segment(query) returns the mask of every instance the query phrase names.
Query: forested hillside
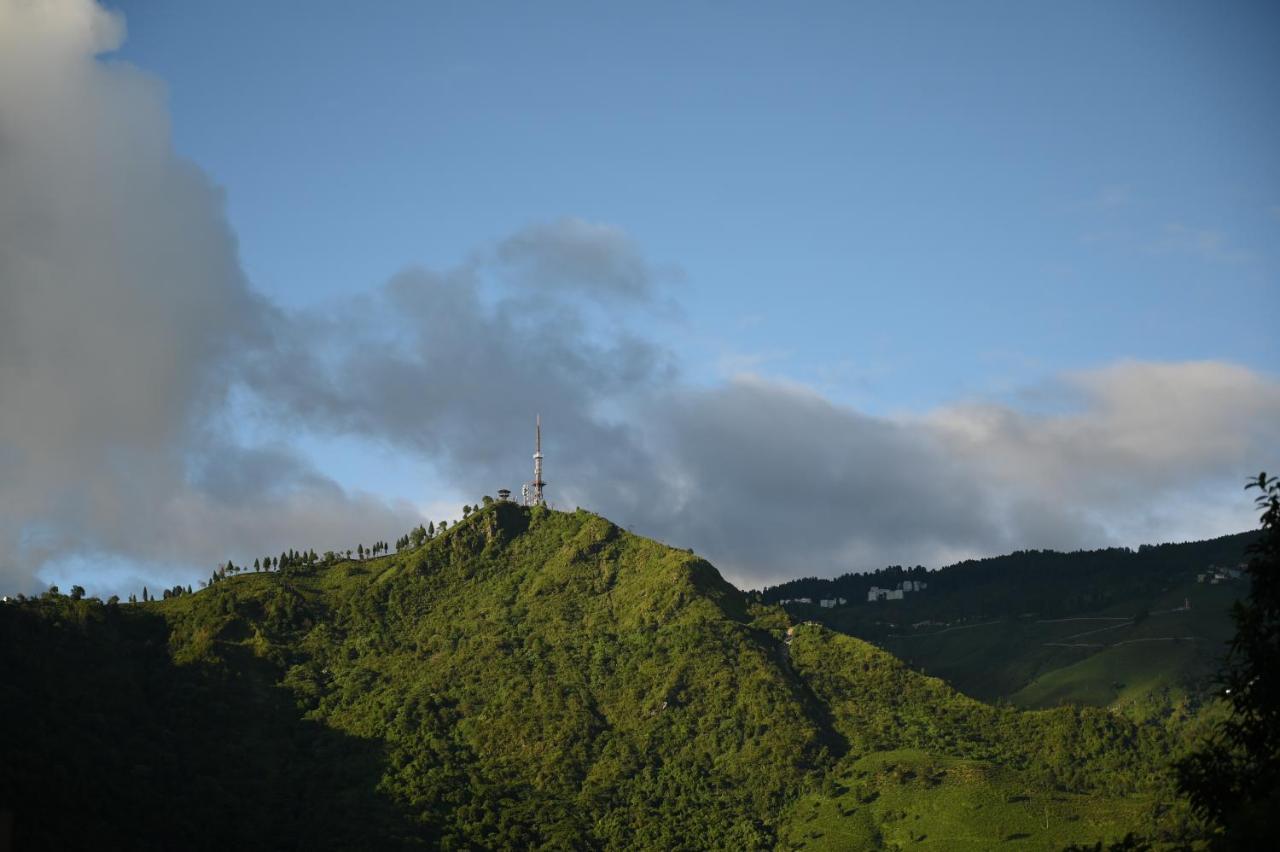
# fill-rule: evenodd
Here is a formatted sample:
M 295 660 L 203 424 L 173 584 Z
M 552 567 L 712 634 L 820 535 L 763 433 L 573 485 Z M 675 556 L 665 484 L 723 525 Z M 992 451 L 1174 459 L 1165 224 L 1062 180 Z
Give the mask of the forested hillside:
M 780 847 L 893 848 L 910 841 L 928 848 L 1042 848 L 1121 837 L 1130 830 L 1167 839 L 1183 836 L 1184 812 L 1171 794 L 1168 761 L 1180 747 L 1166 725 L 1140 723 L 1100 710 L 1067 708 L 1029 713 L 974 701 L 861 640 L 791 621 L 784 609 L 756 604 L 695 555 L 628 534 L 599 516 L 495 503 L 441 534 L 389 556 L 292 566 L 288 572 L 235 575 L 198 592 L 135 605 L 56 596 L 0 607 L 0 720 L 12 740 L 0 768 L 0 805 L 12 815 L 17 848 L 546 848 L 759 849 Z
M 1211 698 L 1214 677 L 1233 631 L 1230 606 L 1247 592 L 1247 580 L 1236 571 L 1258 534 L 1251 532 L 1200 542 L 1074 552 L 1028 551 L 995 558 L 967 561 L 937 570 L 889 568 L 867 575 L 847 575 L 831 580 L 801 579 L 758 593 L 765 602 L 783 601 L 792 618 L 816 620 L 834 629 L 873 642 L 928 673 L 942 677 L 962 692 L 988 701 L 1007 700 L 1027 708 L 1052 707 L 1065 702 L 1110 708 L 1140 720 L 1162 717 L 1179 723 L 1200 712 Z M 899 599 L 867 601 L 869 587 L 898 588 L 911 583 Z M 844 603 L 824 608 L 820 601 L 844 597 Z
M 855 604 L 866 603 L 869 587 L 896 588 L 905 580 L 926 581 L 928 594 L 909 597 L 912 615 L 933 620 L 952 621 L 969 618 L 995 618 L 1033 613 L 1044 618 L 1071 616 L 1147 598 L 1172 584 L 1192 580 L 1211 566 L 1234 567 L 1243 561 L 1248 547 L 1259 538 L 1253 531 L 1204 541 L 1071 552 L 1032 550 L 978 560 L 967 560 L 935 570 L 890 566 L 873 572 L 843 575 L 833 579 L 801 578 L 761 590 L 761 599 L 767 603 L 804 597 L 813 599 L 842 597 Z M 862 611 L 882 620 L 884 609 Z

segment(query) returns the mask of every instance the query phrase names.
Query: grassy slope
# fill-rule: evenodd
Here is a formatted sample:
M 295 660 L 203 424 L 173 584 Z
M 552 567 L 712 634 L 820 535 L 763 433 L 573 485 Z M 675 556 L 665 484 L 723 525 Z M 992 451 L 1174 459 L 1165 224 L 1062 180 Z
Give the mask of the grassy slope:
M 929 589 L 900 601 L 865 604 L 857 594 L 850 606 L 829 610 L 792 604 L 788 607 L 797 617 L 817 619 L 840 631 L 871 640 L 927 672 L 942 677 L 964 693 L 990 701 L 1007 699 L 1026 707 L 1049 707 L 1065 701 L 1117 708 L 1140 719 L 1153 715 L 1177 716 L 1185 703 L 1202 704 L 1232 628 L 1228 612 L 1231 602 L 1245 590 L 1243 582 L 1209 585 L 1195 583 L 1195 575 L 1211 564 L 1235 564 L 1254 537 L 1248 533 L 1208 541 L 1143 548 L 1136 552 L 1113 550 L 1066 554 L 1030 552 L 957 565 L 917 577 L 929 580 Z M 830 596 L 830 587 L 875 581 L 855 576 L 834 581 L 799 581 L 769 594 Z M 1127 626 L 1122 623 L 1145 611 L 1151 614 L 1145 622 Z M 952 624 L 945 632 L 933 625 L 910 626 L 928 620 Z M 1182 606 L 1189 599 L 1191 612 L 1168 612 Z M 1070 637 L 1101 628 L 1115 628 L 1076 638 Z
M 698 557 L 632 536 L 590 513 L 554 513 L 505 505 L 488 510 L 416 552 L 335 567 L 289 581 L 307 614 L 294 632 L 264 630 L 259 598 L 278 578 L 259 574 L 221 583 L 211 591 L 232 600 L 212 621 L 202 595 L 162 603 L 175 628 L 175 648 L 216 651 L 220 636 L 281 657 L 285 678 L 309 716 L 348 734 L 382 740 L 388 747 L 387 791 L 447 842 L 483 837 L 521 845 L 594 835 L 599 843 L 670 845 L 696 828 L 724 845 L 753 844 L 771 836 L 773 815 L 821 758 L 825 733 L 806 710 L 803 689 L 778 668 L 773 638 L 748 624 L 744 598 Z
M 108 646 L 99 670 L 133 659 L 167 634 L 168 654 L 147 664 L 162 691 L 119 689 L 117 679 L 73 667 L 74 654 L 47 656 L 38 631 L 1 613 L 10 643 L 0 662 L 21 674 L 6 685 L 17 694 L 39 679 L 62 716 L 30 744 L 33 755 L 58 752 L 58 729 L 79 726 L 83 711 L 58 695 L 103 692 L 107 732 L 130 713 L 139 752 L 164 729 L 181 761 L 137 789 L 153 804 L 172 801 L 182 761 L 203 761 L 207 783 L 174 824 L 191 828 L 230 808 L 250 816 L 216 835 L 225 846 L 240 829 L 271 849 L 279 836 L 309 836 L 311 846 L 342 846 L 343 832 L 362 829 L 345 814 L 354 809 L 377 815 L 369 846 L 488 846 L 748 849 L 813 841 L 812 833 L 864 832 L 878 847 L 921 832 L 937 843 L 1023 832 L 1030 801 L 1051 805 L 1052 839 L 1090 841 L 1146 826 L 1138 820 L 1161 790 L 1155 766 L 1169 746 L 1158 731 L 1101 714 L 1063 709 L 1037 714 L 981 705 L 859 640 L 804 626 L 784 645 L 787 617 L 779 608 L 747 608 L 746 598 L 696 556 L 627 534 L 596 515 L 525 509 L 508 504 L 491 507 L 414 551 L 298 572 L 235 576 L 195 595 L 116 610 L 112 618 L 146 624 L 147 633 Z M 63 600 L 39 603 L 47 621 L 93 605 Z M 219 740 L 246 744 L 225 762 L 203 758 Z M 101 830 L 125 839 L 143 828 L 111 826 L 112 808 L 101 808 Z M 105 761 L 100 772 L 129 774 L 127 757 Z M 66 627 L 99 648 L 97 626 Z M 77 748 L 89 758 L 106 747 L 98 737 Z M 29 783 L 29 801 L 54 793 Z M 351 771 L 334 773 L 330 762 L 339 754 Z M 137 714 L 140 701 L 163 720 Z M 37 711 L 16 723 L 38 727 Z M 173 686 L 195 678 L 198 691 Z M 92 759 L 79 772 L 93 779 Z
M 988 705 L 958 694 L 939 679 L 920 676 L 891 655 L 863 641 L 815 626 L 798 628 L 792 647 L 791 659 L 833 714 L 835 727 L 850 739 L 850 753 L 835 765 L 822 790 L 800 799 L 792 812 L 783 840 L 794 848 L 894 848 L 911 842 L 938 849 L 989 848 L 998 841 L 1033 848 L 1057 848 L 1086 838 L 1116 840 L 1130 831 L 1153 831 L 1168 804 L 1168 793 L 1149 783 L 1150 762 L 1142 757 L 1169 748 L 1168 736 L 1157 726 L 1138 727 L 1107 712 L 1063 707 L 1035 713 Z
M 1003 849 L 1061 849 L 1085 837 L 1114 839 L 1150 823 L 1152 800 L 1143 796 L 1103 798 L 1030 786 L 1022 774 L 986 762 L 943 757 L 910 749 L 874 753 L 841 767 L 823 792 L 809 794 L 797 801 L 781 844 L 787 848 L 811 850 L 883 849 L 958 850 L 984 851 L 997 845 Z
M 987 699 L 1005 698 L 1022 707 L 1045 708 L 1068 702 L 1119 709 L 1140 720 L 1162 713 L 1168 715 L 1187 702 L 1196 703 L 1204 697 L 1232 630 L 1228 610 L 1239 589 L 1191 583 L 1173 587 L 1148 600 L 1149 614 L 1134 623 L 1133 616 L 1146 607 L 1128 604 L 1117 605 L 1090 616 L 1076 616 L 1069 620 L 1004 619 L 953 630 L 894 636 L 881 641 L 885 648 L 970 694 Z M 1191 602 L 1190 611 L 1179 611 L 1185 599 Z
M 1121 627 L 1073 641 L 1096 641 L 1104 647 L 1084 649 L 1084 659 L 1045 671 L 1008 698 L 1023 707 L 1047 707 L 1069 702 L 1112 707 L 1140 719 L 1202 698 L 1212 682 L 1232 632 L 1228 608 L 1238 592 L 1238 587 L 1189 584 L 1155 601 L 1152 614 L 1134 623 L 1117 622 Z M 1173 610 L 1185 599 L 1191 603 L 1191 610 Z

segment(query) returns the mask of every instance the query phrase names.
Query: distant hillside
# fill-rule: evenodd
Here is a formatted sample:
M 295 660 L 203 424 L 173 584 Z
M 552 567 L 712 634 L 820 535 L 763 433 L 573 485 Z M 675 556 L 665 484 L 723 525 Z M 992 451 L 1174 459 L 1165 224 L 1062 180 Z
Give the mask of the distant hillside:
M 1137 549 L 1115 548 L 1065 553 L 1048 550 L 1019 551 L 1008 555 L 963 562 L 933 570 L 892 566 L 868 573 L 843 575 L 833 579 L 801 578 L 761 590 L 764 603 L 807 597 L 815 601 L 843 597 L 852 604 L 866 603 L 870 587 L 898 588 L 904 580 L 927 581 L 929 595 L 911 596 L 912 614 L 943 620 L 1016 616 L 1031 612 L 1042 617 L 1064 617 L 1146 597 L 1174 582 L 1189 580 L 1212 565 L 1234 566 L 1243 561 L 1246 549 L 1259 537 L 1257 532 L 1246 532 L 1205 541 L 1141 546 Z
M 56 595 L 0 608 L 0 720 L 11 739 L 0 767 L 0 809 L 12 815 L 17 849 L 544 848 L 675 849 L 851 848 L 897 848 L 908 840 L 929 848 L 1043 848 L 1119 837 L 1131 830 L 1175 836 L 1185 828 L 1164 769 L 1179 740 L 1169 729 L 1086 708 L 1026 712 L 976 702 L 858 639 L 792 621 L 783 609 L 754 604 L 699 557 L 629 534 L 598 516 L 497 503 L 417 547 L 384 557 L 233 576 L 197 593 L 145 604 L 106 604 Z
M 1029 551 L 994 558 L 964 562 L 933 571 L 892 567 L 869 575 L 847 575 L 833 580 L 801 579 L 757 593 L 767 602 L 782 600 L 793 617 L 817 620 L 837 630 L 872 641 L 970 695 L 987 700 L 1006 699 L 1035 709 L 1067 702 L 1118 709 L 1135 718 L 1186 716 L 1196 713 L 1208 698 L 1214 676 L 1233 629 L 1228 609 L 1248 588 L 1244 579 L 1199 582 L 1211 566 L 1236 567 L 1258 534 L 1250 532 L 1201 542 L 1075 552 Z M 900 589 L 906 580 L 912 587 L 897 600 L 867 601 L 869 587 Z M 823 608 L 821 601 L 844 597 L 845 603 Z

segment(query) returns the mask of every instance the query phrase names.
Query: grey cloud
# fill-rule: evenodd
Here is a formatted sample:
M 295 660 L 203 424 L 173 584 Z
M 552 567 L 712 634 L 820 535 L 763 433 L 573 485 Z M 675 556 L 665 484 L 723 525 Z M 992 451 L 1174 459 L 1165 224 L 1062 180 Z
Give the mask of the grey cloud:
M 559 439 L 584 449 L 618 443 L 622 428 L 609 420 L 609 407 L 647 387 L 664 385 L 673 375 L 670 358 L 662 349 L 618 327 L 601 343 L 570 302 L 548 301 L 532 315 L 510 298 L 484 298 L 480 276 L 467 267 L 446 274 L 416 268 L 399 274 L 355 312 L 344 306 L 329 314 L 287 324 L 305 330 L 250 367 L 249 381 L 266 405 L 287 407 L 310 428 L 336 435 L 359 435 L 429 456 L 466 487 L 496 489 L 495 478 L 510 474 L 514 448 L 527 451 L 533 415 L 540 412 L 559 423 Z M 341 325 L 341 333 L 321 335 L 325 343 L 315 346 L 315 329 Z
M 353 316 L 319 350 L 305 342 L 294 345 L 297 360 L 273 358 L 254 381 L 264 399 L 288 401 L 310 428 L 385 442 L 432 459 L 457 491 L 480 495 L 528 476 L 529 424 L 535 411 L 545 416 L 550 494 L 561 506 L 589 506 L 643 533 L 705 553 L 736 581 L 752 585 L 802 574 L 830 574 L 902 562 L 933 564 L 1022 548 L 1077 548 L 1219 534 L 1251 526 L 1247 500 L 1238 498 L 1239 481 L 1280 447 L 1280 387 L 1274 379 L 1235 365 L 1212 362 L 1172 364 L 1130 362 L 1063 376 L 1021 395 L 1031 406 L 977 400 L 942 408 L 923 418 L 874 417 L 832 403 L 807 388 L 748 376 L 711 388 L 683 383 L 668 352 L 619 325 L 604 335 L 593 333 L 580 302 L 565 292 L 544 293 L 536 308 L 491 283 L 484 263 L 446 272 L 410 270 L 393 279 L 357 311 L 345 307 L 326 319 L 287 325 L 315 329 Z M 522 244 L 535 255 L 534 240 L 551 232 L 523 231 Z
M 484 296 L 483 274 L 470 268 L 449 274 L 408 271 L 387 284 L 369 314 L 377 319 L 363 333 L 341 335 L 308 381 L 296 366 L 258 386 L 273 401 L 303 392 L 296 404 L 311 427 L 385 441 L 433 459 L 463 494 L 516 486 L 528 472 L 529 420 L 539 410 L 545 417 L 551 499 L 567 507 L 586 505 L 651 536 L 700 550 L 740 583 L 759 584 L 801 574 L 829 574 L 899 562 L 934 563 L 1028 547 L 1076 548 L 1227 532 L 1251 526 L 1247 502 L 1237 496 L 1239 481 L 1280 447 L 1280 387 L 1275 380 L 1235 365 L 1127 363 L 1065 376 L 1024 396 L 1052 404 L 1052 414 L 987 401 L 951 406 L 919 418 L 873 417 L 831 402 L 803 387 L 747 376 L 716 387 L 685 385 L 661 348 L 621 333 L 607 346 L 588 333 L 569 300 L 550 303 L 561 322 L 530 321 L 511 300 Z M 1240 512 L 1221 511 L 1235 500 Z
M 1052 415 L 1028 413 L 1005 405 L 973 403 L 944 408 L 929 419 L 951 451 L 982 471 L 983 479 L 1052 492 L 1071 501 L 1109 507 L 1130 502 L 1148 493 L 1178 488 L 1188 482 L 1211 480 L 1227 471 L 1246 475 L 1252 466 L 1275 462 L 1280 439 L 1280 383 L 1238 365 L 1210 361 L 1175 363 L 1123 362 L 1096 370 L 1062 376 L 1057 395 L 1077 401 L 1072 409 Z
M 665 530 L 720 559 L 741 580 L 802 575 L 879 566 L 886 561 L 930 558 L 944 548 L 986 548 L 1001 543 L 1001 532 L 985 510 L 986 494 L 946 461 L 931 433 L 917 426 L 871 417 L 833 404 L 807 389 L 745 376 L 719 388 L 676 391 L 660 401 L 656 499 L 633 507 L 645 526 Z
M 933 564 L 1027 547 L 1067 549 L 1217 535 L 1253 526 L 1252 511 L 1239 486 L 1256 468 L 1280 466 L 1280 382 L 1239 366 L 1214 362 L 1159 364 L 1130 362 L 1063 377 L 1044 392 L 1074 401 L 1074 407 L 1043 415 L 991 403 L 946 408 L 926 418 L 874 418 L 832 403 L 806 389 L 749 377 L 718 388 L 674 390 L 648 406 L 655 428 L 649 460 L 657 474 L 648 499 L 624 506 L 606 494 L 597 498 L 649 530 L 704 551 L 741 582 L 751 584 L 808 574 L 830 574 L 900 562 Z
M 567 217 L 553 222 L 533 224 L 501 241 L 493 252 L 498 267 L 520 284 L 541 290 L 575 291 L 603 300 L 613 298 L 644 300 L 652 296 L 660 272 L 646 260 L 639 249 L 625 232 L 614 226 Z
M 283 537 L 351 528 L 363 517 L 366 535 L 404 520 L 404 510 L 347 494 L 300 463 L 276 464 L 276 481 L 293 483 L 285 493 L 240 490 L 232 467 L 247 460 L 226 451 L 225 404 L 242 353 L 255 352 L 267 343 L 272 309 L 251 291 L 240 270 L 233 237 L 224 219 L 221 196 L 196 167 L 173 154 L 161 86 L 128 65 L 98 62 L 95 55 L 115 49 L 124 33 L 121 19 L 84 0 L 33 3 L 0 0 L 0 583 L 6 591 L 30 591 L 42 564 L 68 555 L 90 553 L 172 561 L 177 572 L 280 543 Z

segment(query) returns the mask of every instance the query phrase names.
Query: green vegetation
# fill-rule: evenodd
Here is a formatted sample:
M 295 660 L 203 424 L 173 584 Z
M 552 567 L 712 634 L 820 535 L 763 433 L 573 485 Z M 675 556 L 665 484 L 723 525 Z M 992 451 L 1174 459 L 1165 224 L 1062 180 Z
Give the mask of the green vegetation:
M 1159 718 L 1176 726 L 1212 705 L 1218 665 L 1232 635 L 1231 607 L 1246 589 L 1241 579 L 1214 584 L 1197 581 L 1212 566 L 1237 567 L 1256 534 L 1248 533 L 1202 542 L 1071 553 L 1033 551 L 955 565 L 935 571 L 887 569 L 874 576 L 795 581 L 763 592 L 765 601 L 793 596 L 810 597 L 814 605 L 787 604 L 792 615 L 819 620 L 831 628 L 875 642 L 924 672 L 941 677 L 963 693 L 988 701 L 1007 701 L 1033 710 L 1069 703 L 1108 707 L 1140 722 Z M 904 578 L 927 581 L 924 591 L 907 593 L 903 600 L 867 603 L 860 586 L 900 584 Z M 816 606 L 817 599 L 846 595 L 849 604 L 831 609 Z
M 1259 538 L 1255 531 L 1205 541 L 1065 553 L 1045 550 L 1021 551 L 998 557 L 965 561 L 933 571 L 893 566 L 869 573 L 844 575 L 834 579 L 802 578 L 762 590 L 764 602 L 801 597 L 816 599 L 841 596 L 856 604 L 864 603 L 869 587 L 894 588 L 905 579 L 927 581 L 926 593 L 908 596 L 891 607 L 910 620 L 888 618 L 909 624 L 920 621 L 974 621 L 1019 617 L 1030 612 L 1043 619 L 1091 614 L 1117 606 L 1129 607 L 1129 614 L 1176 583 L 1192 581 L 1211 564 L 1234 566 L 1242 560 L 1248 547 Z M 896 632 L 886 624 L 886 607 L 852 606 L 840 612 L 860 635 L 879 627 L 881 633 Z M 824 615 L 816 605 L 813 613 Z
M 1064 708 L 1029 713 L 968 698 L 866 642 L 812 625 L 793 626 L 784 610 L 755 603 L 694 554 L 630 535 L 598 516 L 486 501 L 451 528 L 410 533 L 394 553 L 358 561 L 286 552 L 277 571 L 229 571 L 202 591 L 126 606 L 55 595 L 0 608 L 0 723 L 20 735 L 0 765 L 0 807 L 11 810 L 19 848 L 680 848 L 755 849 L 835 844 L 835 848 L 895 848 L 909 841 L 948 847 L 1114 841 L 1133 830 L 1169 841 L 1186 837 L 1185 810 L 1175 806 L 1167 764 L 1178 744 L 1166 725 L 1141 723 L 1101 710 Z M 60 812 L 74 801 L 75 819 Z
M 813 793 L 798 799 L 780 845 L 788 849 L 843 850 L 890 848 L 983 852 L 992 849 L 1062 849 L 1083 835 L 1121 838 L 1134 827 L 1151 823 L 1153 801 L 1144 797 L 1101 799 L 1097 797 L 1028 786 L 1020 774 L 986 762 L 940 757 L 916 749 L 875 753 L 842 766 L 829 783 L 830 794 Z
M 1263 473 L 1248 487 L 1260 489 L 1256 505 L 1261 511 L 1262 534 L 1252 548 L 1247 570 L 1251 588 L 1247 601 L 1237 603 L 1232 612 L 1236 630 L 1221 679 L 1226 713 L 1217 721 L 1192 753 L 1177 763 L 1179 785 L 1197 812 L 1215 826 L 1214 847 L 1232 849 L 1258 849 L 1273 845 L 1277 810 L 1280 806 L 1280 480 Z

